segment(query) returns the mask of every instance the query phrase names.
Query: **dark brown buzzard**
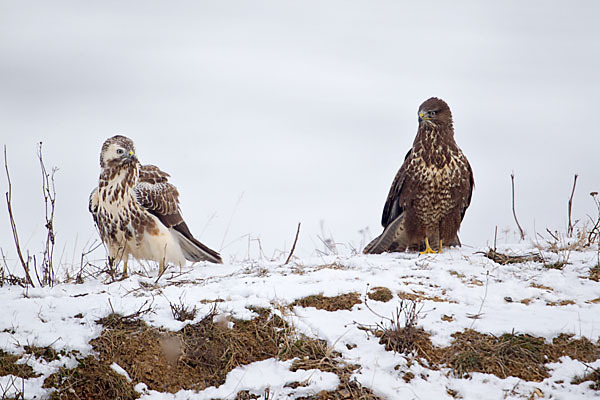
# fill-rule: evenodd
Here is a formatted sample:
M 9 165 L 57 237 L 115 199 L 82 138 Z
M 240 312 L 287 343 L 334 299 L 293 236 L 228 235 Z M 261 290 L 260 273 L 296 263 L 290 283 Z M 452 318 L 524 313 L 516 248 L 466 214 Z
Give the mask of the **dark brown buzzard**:
M 136 155 L 133 141 L 126 137 L 118 135 L 106 140 L 103 144 L 100 159 L 101 171 L 98 187 L 92 191 L 89 201 L 89 209 L 98 228 L 101 238 L 108 250 L 110 264 L 117 264 L 122 260 L 124 264 L 123 277 L 127 276 L 127 262 L 130 255 L 139 260 L 151 260 L 159 262 L 161 274 L 169 263 L 183 265 L 187 261 L 209 261 L 215 263 L 222 263 L 220 255 L 194 238 L 181 215 L 176 187 L 168 182 L 169 175 L 153 165 L 140 165 Z
M 469 162 L 455 142 L 452 116 L 449 106 L 442 100 L 434 97 L 425 101 L 419 108 L 419 126 L 415 140 L 393 182 L 382 214 L 383 233 L 366 246 L 364 250 L 365 254 L 373 254 L 411 250 L 430 252 L 441 251 L 442 246 L 460 246 L 458 231 L 463 218 L 470 203 L 474 184 L 473 174 Z

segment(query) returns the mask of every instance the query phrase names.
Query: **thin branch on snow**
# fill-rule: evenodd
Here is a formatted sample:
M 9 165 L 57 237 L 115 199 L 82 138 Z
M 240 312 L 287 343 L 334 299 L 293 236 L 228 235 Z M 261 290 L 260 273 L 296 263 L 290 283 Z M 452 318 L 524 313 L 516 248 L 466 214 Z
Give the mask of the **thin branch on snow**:
M 289 262 L 295 250 L 299 235 L 301 224 L 302 223 L 298 223 L 297 231 L 296 234 L 294 242 L 289 255 L 284 264 L 285 265 L 287 265 Z
M 16 249 L 20 262 L 24 270 L 25 274 L 26 282 L 33 287 L 35 287 L 30 275 L 29 268 L 29 262 L 30 258 L 28 257 L 27 263 L 24 259 L 21 249 L 20 242 L 17 230 L 16 221 L 15 223 L 12 207 L 12 185 L 9 172 L 7 160 L 7 155 L 6 144 L 4 147 L 4 163 L 8 184 L 8 192 L 5 194 L 7 202 L 8 213 Z
M 514 218 L 516 223 L 519 230 L 521 240 L 524 240 L 525 236 L 524 232 L 519 223 L 517 217 L 515 207 L 515 200 L 514 179 L 514 173 L 511 173 L 512 193 L 512 209 Z
M 54 175 L 58 169 L 55 166 L 49 174 L 43 161 L 42 150 L 42 141 L 38 146 L 38 154 L 42 176 L 42 192 L 44 197 L 45 211 L 45 226 L 47 233 L 42 263 L 42 285 L 52 285 L 54 281 L 54 275 L 53 258 L 55 242 L 54 222 L 55 204 L 56 193 L 54 179 Z
M 573 185 L 571 194 L 570 198 L 568 202 L 568 222 L 569 220 L 567 234 L 568 237 L 572 237 L 573 233 L 572 214 L 572 203 L 575 190 L 578 176 L 578 174 L 575 174 L 574 177 Z

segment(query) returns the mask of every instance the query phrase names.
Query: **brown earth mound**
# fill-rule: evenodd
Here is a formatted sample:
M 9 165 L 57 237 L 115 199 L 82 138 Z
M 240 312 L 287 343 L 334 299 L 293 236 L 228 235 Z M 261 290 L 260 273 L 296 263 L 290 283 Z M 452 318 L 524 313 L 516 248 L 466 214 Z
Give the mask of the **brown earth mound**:
M 353 292 L 332 297 L 326 297 L 322 295 L 312 295 L 297 300 L 291 304 L 291 306 L 312 307 L 319 309 L 328 311 L 351 310 L 354 305 L 362 303 L 358 293 Z

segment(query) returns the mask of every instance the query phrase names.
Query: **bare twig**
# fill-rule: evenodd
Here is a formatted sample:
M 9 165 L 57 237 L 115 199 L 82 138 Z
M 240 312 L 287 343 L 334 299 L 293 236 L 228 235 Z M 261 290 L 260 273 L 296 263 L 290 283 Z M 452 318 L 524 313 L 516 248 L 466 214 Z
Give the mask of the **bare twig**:
M 519 223 L 516 215 L 515 206 L 515 200 L 514 179 L 514 173 L 511 173 L 512 193 L 512 209 L 514 218 L 516 223 L 519 230 L 521 240 L 524 240 L 525 236 L 524 232 Z
M 42 176 L 42 192 L 44 197 L 45 209 L 45 226 L 47 233 L 45 247 L 43 255 L 42 268 L 42 285 L 52 285 L 54 281 L 54 277 L 53 258 L 55 242 L 54 223 L 55 202 L 56 194 L 54 180 L 54 175 L 57 170 L 55 166 L 49 174 L 43 161 L 42 150 L 42 141 L 38 145 L 38 154 Z
M 294 242 L 289 255 L 284 264 L 285 265 L 287 265 L 289 262 L 293 254 L 298 240 L 301 225 L 300 221 L 298 224 L 297 231 L 296 233 Z
M 13 285 L 18 285 L 24 288 L 28 285 L 25 279 L 14 275 L 10 272 L 7 261 L 6 256 L 2 248 L 0 246 L 0 255 L 2 259 L 2 265 L 0 268 L 0 288 L 6 283 Z
M 590 195 L 593 199 L 595 203 L 598 210 L 598 216 L 595 222 L 592 218 L 593 227 L 590 231 L 588 237 L 588 246 L 595 242 L 594 241 L 600 237 L 600 201 L 597 196 L 598 196 L 598 192 L 595 191 L 590 193 Z M 598 244 L 599 248 L 600 253 L 600 239 Z
M 479 309 L 477 313 L 473 315 L 467 313 L 467 317 L 473 319 L 473 321 L 469 329 L 472 329 L 477 319 L 481 318 L 482 314 L 482 310 L 487 297 L 488 292 L 489 276 L 489 271 L 487 271 L 486 274 L 486 279 L 484 296 L 483 296 Z
M 547 233 L 556 241 L 560 241 L 560 240 L 557 235 L 559 234 L 557 233 L 558 234 L 553 234 L 547 227 L 546 229 Z
M 27 262 L 26 262 L 23 257 L 16 225 L 13 214 L 11 200 L 12 202 L 12 186 L 8 167 L 6 145 L 4 147 L 4 161 L 5 169 L 7 177 L 8 185 L 8 192 L 6 192 L 7 208 L 8 208 L 9 218 L 10 222 L 16 249 L 18 256 L 25 273 L 26 282 L 33 287 L 35 287 L 30 275 L 29 268 L 29 258 Z
M 479 251 L 474 254 L 483 254 L 484 256 L 501 265 L 505 265 L 509 264 L 529 262 L 542 262 L 544 261 L 542 257 L 536 254 L 518 255 L 512 255 L 504 254 L 489 248 L 487 252 Z
M 574 178 L 573 185 L 571 195 L 568 202 L 568 218 L 569 222 L 568 226 L 567 235 L 568 237 L 572 237 L 573 233 L 572 214 L 572 203 L 577 181 L 578 175 L 576 174 L 575 173 Z
M 82 250 L 80 264 L 80 269 L 76 277 L 76 283 L 83 283 L 83 276 L 84 268 L 92 264 L 87 260 L 87 256 L 93 252 L 98 248 L 104 244 L 101 242 L 97 243 L 95 238 L 92 243 L 88 247 L 88 244 L 85 245 Z
M 497 248 L 497 233 L 498 229 L 497 228 L 497 224 L 495 227 L 494 244 L 494 252 L 496 252 Z

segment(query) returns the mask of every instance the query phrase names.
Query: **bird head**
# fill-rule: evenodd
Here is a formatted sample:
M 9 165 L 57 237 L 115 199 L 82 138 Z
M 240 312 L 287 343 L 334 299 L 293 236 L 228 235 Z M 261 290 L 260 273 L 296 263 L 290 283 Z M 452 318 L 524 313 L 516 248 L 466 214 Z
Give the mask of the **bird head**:
M 106 140 L 102 147 L 100 159 L 100 164 L 102 168 L 109 166 L 121 166 L 138 162 L 133 141 L 125 136 L 117 135 Z
M 452 124 L 452 115 L 449 107 L 446 102 L 441 99 L 435 97 L 431 97 L 420 105 L 418 112 L 419 125 L 425 124 L 437 126 Z

